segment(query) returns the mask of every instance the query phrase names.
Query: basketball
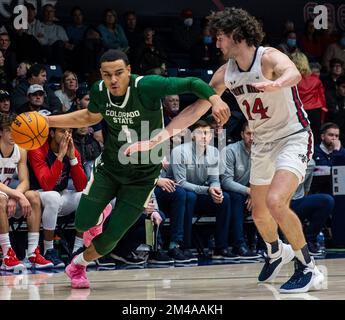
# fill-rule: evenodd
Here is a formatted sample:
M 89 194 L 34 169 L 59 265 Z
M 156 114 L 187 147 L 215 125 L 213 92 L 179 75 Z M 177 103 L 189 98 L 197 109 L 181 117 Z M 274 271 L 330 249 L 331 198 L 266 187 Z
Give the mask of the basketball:
M 18 115 L 12 123 L 11 128 L 12 136 L 16 144 L 22 148 L 28 150 L 33 150 L 38 148 L 42 146 L 45 142 L 48 137 L 49 132 L 49 128 L 46 119 L 41 115 L 37 112 L 26 112 Z

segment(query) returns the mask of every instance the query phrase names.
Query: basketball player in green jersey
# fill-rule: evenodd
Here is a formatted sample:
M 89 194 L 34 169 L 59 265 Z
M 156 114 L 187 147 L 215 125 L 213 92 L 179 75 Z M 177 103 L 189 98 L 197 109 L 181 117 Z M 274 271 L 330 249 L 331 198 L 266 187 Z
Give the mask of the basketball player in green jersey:
M 150 197 L 161 169 L 161 157 L 156 157 L 155 162 L 151 157 L 155 150 L 139 153 L 138 159 L 125 156 L 125 149 L 134 142 L 148 139 L 155 130 L 163 132 L 164 140 L 189 126 L 199 119 L 212 106 L 213 115 L 221 123 L 225 123 L 231 114 L 228 107 L 208 84 L 199 79 L 191 77 L 183 78 L 163 77 L 155 75 L 143 76 L 132 75 L 127 56 L 123 52 L 115 50 L 108 50 L 100 59 L 100 69 L 102 80 L 95 83 L 91 88 L 89 108 L 64 115 L 51 116 L 47 117 L 49 126 L 74 128 L 94 125 L 103 119 L 107 122 L 108 132 L 105 141 L 104 153 L 95 161 L 93 173 L 87 186 L 82 195 L 76 214 L 75 224 L 77 231 L 84 232 L 97 225 L 103 210 L 112 199 L 116 197 L 116 204 L 102 233 L 96 236 L 89 247 L 82 253 L 74 257 L 71 263 L 66 268 L 66 272 L 71 280 L 72 288 L 89 288 L 89 283 L 86 274 L 86 267 L 88 263 L 110 252 L 126 232 L 136 221 L 140 216 Z M 188 107 L 172 120 L 167 128 L 163 129 L 163 117 L 160 99 L 166 95 L 192 93 L 202 99 L 208 100 L 207 106 L 200 108 L 195 104 Z M 71 165 L 75 165 L 75 161 L 71 160 Z

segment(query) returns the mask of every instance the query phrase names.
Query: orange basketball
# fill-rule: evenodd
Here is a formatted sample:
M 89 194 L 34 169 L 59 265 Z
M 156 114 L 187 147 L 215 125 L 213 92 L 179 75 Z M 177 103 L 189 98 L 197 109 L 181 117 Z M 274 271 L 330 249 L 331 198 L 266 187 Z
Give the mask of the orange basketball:
M 41 115 L 37 112 L 26 112 L 18 115 L 12 123 L 11 128 L 12 136 L 16 144 L 22 148 L 28 150 L 33 150 L 38 148 L 42 146 L 45 142 L 48 137 L 49 132 L 49 128 L 46 119 Z

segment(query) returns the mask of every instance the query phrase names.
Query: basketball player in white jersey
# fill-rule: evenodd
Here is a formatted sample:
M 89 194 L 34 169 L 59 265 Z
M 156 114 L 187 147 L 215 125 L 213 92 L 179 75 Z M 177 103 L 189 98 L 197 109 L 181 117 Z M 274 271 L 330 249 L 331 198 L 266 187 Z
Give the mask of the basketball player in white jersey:
M 3 258 L 1 266 L 1 270 L 18 271 L 26 267 L 43 268 L 48 268 L 54 265 L 50 262 L 42 257 L 38 248 L 41 216 L 41 211 L 40 198 L 38 192 L 29 190 L 29 177 L 27 165 L 27 158 L 26 151 L 18 147 L 13 141 L 10 128 L 11 118 L 7 115 L 1 115 L 0 118 L 0 244 L 3 254 Z M 24 265 L 17 257 L 11 245 L 9 235 L 9 224 L 8 219 L 12 217 L 19 218 L 23 216 L 26 218 L 28 227 L 28 241 L 27 260 Z M 8 186 L 11 182 L 13 175 L 17 170 L 19 183 L 15 189 Z
M 259 47 L 264 35 L 258 21 L 244 10 L 236 8 L 228 8 L 223 11 L 213 13 L 209 18 L 210 27 L 215 32 L 217 40 L 216 45 L 222 52 L 227 62 L 216 71 L 210 83 L 219 96 L 228 87 L 236 98 L 239 105 L 248 120 L 250 129 L 254 132 L 254 141 L 251 152 L 250 193 L 253 205 L 253 217 L 256 225 L 267 246 L 268 256 L 259 277 L 259 282 L 268 282 L 274 279 L 283 265 L 289 262 L 295 257 L 295 274 L 279 289 L 283 293 L 307 292 L 310 288 L 318 288 L 324 278 L 315 265 L 314 260 L 310 257 L 299 219 L 289 207 L 291 198 L 298 186 L 304 179 L 307 163 L 313 152 L 313 139 L 308 120 L 296 88 L 301 76 L 292 61 L 284 54 L 273 48 Z M 124 152 L 128 154 L 149 149 L 168 138 L 172 133 L 168 128 L 149 141 L 133 144 Z M 191 107 L 196 112 L 211 107 L 207 102 L 199 100 Z M 284 233 L 290 245 L 283 244 L 277 233 L 278 225 Z

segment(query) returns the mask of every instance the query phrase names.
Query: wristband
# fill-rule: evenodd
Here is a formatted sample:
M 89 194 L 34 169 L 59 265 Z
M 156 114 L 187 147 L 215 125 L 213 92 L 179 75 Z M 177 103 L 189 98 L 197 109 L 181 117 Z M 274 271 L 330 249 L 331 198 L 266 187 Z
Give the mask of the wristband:
M 78 164 L 78 159 L 76 158 L 72 159 L 69 160 L 71 166 L 74 166 Z

